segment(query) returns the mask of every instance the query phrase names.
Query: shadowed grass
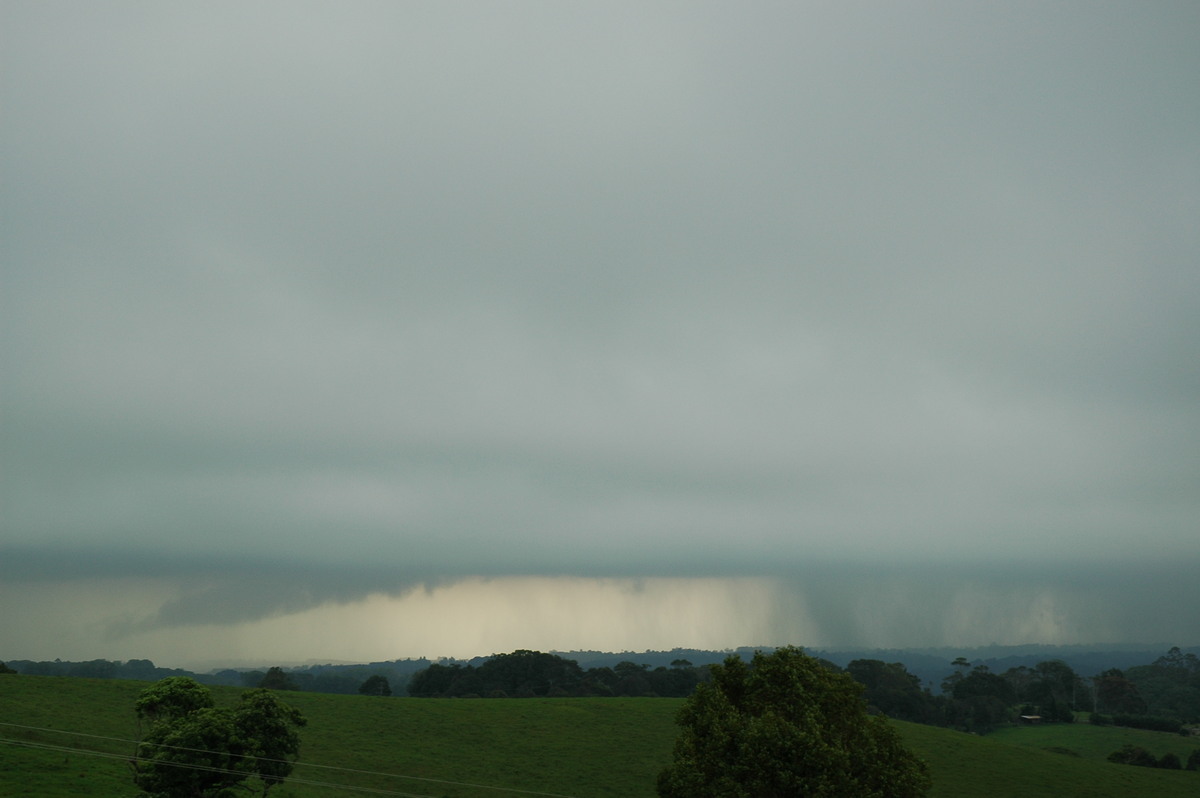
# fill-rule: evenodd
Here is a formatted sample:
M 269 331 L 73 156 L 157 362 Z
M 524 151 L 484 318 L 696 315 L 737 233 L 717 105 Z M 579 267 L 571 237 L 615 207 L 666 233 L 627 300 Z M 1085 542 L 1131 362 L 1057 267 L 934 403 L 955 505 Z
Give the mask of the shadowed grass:
M 1054 747 L 1066 748 L 1085 758 L 1100 761 L 1106 761 L 1107 756 L 1127 744 L 1143 747 L 1158 758 L 1169 752 L 1174 752 L 1184 763 L 1192 751 L 1200 748 L 1200 737 L 1185 737 L 1175 734 L 1109 726 L 1094 726 L 1087 723 L 1074 723 L 1004 728 L 989 734 L 989 738 L 1011 744 L 1043 749 Z
M 1025 796 L 1029 798 L 1072 796 L 1181 798 L 1200 795 L 1200 772 L 1169 771 L 1119 765 L 1096 759 L 1069 756 L 1043 749 L 1056 746 L 1074 750 L 1072 737 L 1063 738 L 1048 734 L 1041 737 L 1036 746 L 1014 744 L 996 732 L 985 737 L 915 724 L 893 721 L 905 742 L 930 764 L 934 777 L 933 798 L 956 796 Z M 1070 729 L 1072 725 L 1039 727 L 1043 729 Z M 1173 735 L 1158 733 L 1160 737 L 1170 741 Z M 1012 729 L 1021 733 L 1032 729 Z

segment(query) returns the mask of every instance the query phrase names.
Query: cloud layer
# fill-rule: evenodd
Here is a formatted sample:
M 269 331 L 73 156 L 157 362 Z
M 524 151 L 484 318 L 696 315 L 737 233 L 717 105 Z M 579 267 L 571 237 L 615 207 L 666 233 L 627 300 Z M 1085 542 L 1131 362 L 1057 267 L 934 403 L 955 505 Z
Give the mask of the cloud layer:
M 362 4 L 189 6 L 10 4 L 0 14 L 0 99 L 6 109 L 0 213 L 3 507 L 0 570 L 6 583 L 165 578 L 176 587 L 141 615 L 162 624 L 233 624 L 476 578 L 705 579 L 803 581 L 826 566 L 864 569 L 902 592 L 915 571 L 1080 575 L 1094 592 L 1122 571 L 1148 581 L 1163 562 L 1199 567 L 1200 347 L 1200 107 L 1194 87 L 1200 14 L 1188 4 L 1013 4 L 987 9 L 945 4 L 576 5 Z M 1055 602 L 1059 636 L 1097 634 L 1078 602 Z M 864 636 L 881 635 L 848 600 L 839 604 Z M 1198 634 L 1182 620 L 1163 636 Z

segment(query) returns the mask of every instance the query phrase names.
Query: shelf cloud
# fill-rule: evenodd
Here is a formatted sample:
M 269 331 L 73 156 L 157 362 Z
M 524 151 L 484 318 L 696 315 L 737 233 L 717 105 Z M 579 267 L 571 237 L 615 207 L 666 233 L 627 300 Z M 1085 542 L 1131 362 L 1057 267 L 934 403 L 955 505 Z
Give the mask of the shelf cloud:
M 219 658 L 342 657 L 333 642 L 363 658 L 489 653 L 468 647 L 610 648 L 779 644 L 881 646 L 1043 642 L 1200 642 L 1197 589 L 1200 458 L 1200 104 L 1196 96 L 1198 10 L 1185 4 L 770 4 L 382 4 L 8 5 L 0 13 L 0 101 L 6 110 L 0 188 L 0 589 L 5 657 Z

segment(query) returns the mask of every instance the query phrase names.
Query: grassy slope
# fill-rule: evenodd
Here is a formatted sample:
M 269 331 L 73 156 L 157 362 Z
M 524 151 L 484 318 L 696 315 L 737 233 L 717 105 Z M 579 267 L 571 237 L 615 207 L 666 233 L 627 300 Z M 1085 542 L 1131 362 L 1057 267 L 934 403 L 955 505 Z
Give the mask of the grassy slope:
M 671 699 L 570 699 L 464 700 L 386 699 L 291 692 L 285 697 L 310 719 L 303 735 L 302 761 L 422 777 L 422 781 L 297 766 L 296 778 L 442 798 L 497 798 L 521 793 L 478 789 L 443 782 L 465 782 L 589 798 L 654 796 L 654 776 L 669 759 L 675 733 L 674 715 L 682 701 Z M 905 741 L 930 763 L 936 784 L 932 796 L 1195 796 L 1200 793 L 1200 773 L 1149 770 L 1096 761 L 1079 737 L 1052 736 L 1049 732 L 1123 731 L 1076 725 L 1015 729 L 996 736 L 980 737 L 912 724 L 896 723 Z M 22 676 L 0 678 L 0 722 L 68 730 L 131 740 L 137 731 L 130 707 L 145 683 Z M 65 752 L 44 752 L 0 744 L 0 796 L 134 796 L 126 763 Z M 131 744 L 0 727 L 0 738 L 26 739 L 128 755 Z M 356 794 L 290 782 L 270 792 L 273 798 L 297 798 Z M 233 704 L 239 690 L 215 688 L 218 704 Z M 1080 751 L 1080 758 L 1037 750 L 1054 744 Z M 1172 735 L 1158 735 L 1149 750 L 1164 754 Z M 1173 737 L 1188 751 L 1193 741 Z M 1110 745 L 1110 739 L 1094 743 L 1096 751 Z
M 128 739 L 136 737 L 137 727 L 131 711 L 132 702 L 145 683 L 100 680 L 0 675 L 0 722 Z M 5 744 L 0 745 L 0 796 L 122 796 L 135 794 L 126 763 L 119 759 L 106 759 L 74 753 L 38 751 Z M 133 745 L 104 740 L 33 731 L 3 724 L 0 728 L 0 738 L 22 740 L 77 749 L 127 755 L 132 752 Z
M 1035 747 L 1010 742 L 997 733 L 984 737 L 909 723 L 894 722 L 905 742 L 929 763 L 934 776 L 933 798 L 956 796 L 1023 796 L 1027 798 L 1071 796 L 1154 796 L 1162 798 L 1200 795 L 1200 773 L 1184 771 L 1166 771 L 1121 765 L 1042 750 L 1043 745 L 1068 747 L 1058 738 L 1048 735 Z M 1048 726 L 1042 729 L 1071 730 L 1072 726 Z M 1160 737 L 1170 740 L 1173 736 L 1159 733 Z M 1188 742 L 1175 735 L 1180 742 Z
M 1200 738 L 1182 736 L 1175 734 L 1109 726 L 1094 726 L 1085 722 L 1070 724 L 1051 724 L 1005 728 L 992 733 L 988 737 L 1010 744 L 1045 749 L 1053 747 L 1065 748 L 1085 758 L 1105 762 L 1108 755 L 1127 744 L 1141 746 L 1158 758 L 1169 752 L 1174 752 L 1184 764 L 1193 750 L 1200 749 Z
M 287 698 L 310 719 L 303 752 L 304 761 L 340 764 L 345 767 L 551 793 L 566 793 L 583 797 L 652 795 L 654 778 L 669 756 L 675 732 L 673 714 L 680 701 L 624 699 L 546 699 L 474 700 L 389 699 L 292 694 Z M 376 778 L 297 767 L 295 776 L 419 793 L 467 798 L 503 795 L 493 790 L 478 790 L 430 782 Z M 321 727 L 339 730 L 334 734 L 315 733 Z

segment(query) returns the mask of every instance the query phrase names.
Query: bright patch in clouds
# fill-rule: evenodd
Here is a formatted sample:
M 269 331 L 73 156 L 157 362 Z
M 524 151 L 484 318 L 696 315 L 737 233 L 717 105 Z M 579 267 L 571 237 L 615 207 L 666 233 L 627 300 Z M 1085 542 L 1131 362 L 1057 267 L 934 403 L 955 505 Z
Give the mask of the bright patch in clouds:
M 829 649 L 1002 644 L 1064 644 L 1079 640 L 1160 643 L 1168 639 L 1178 619 L 1152 615 L 1155 591 L 1144 590 L 1138 600 L 1129 601 L 1130 585 L 1120 574 L 1108 574 L 1098 583 L 1057 584 L 1040 569 L 1019 580 L 974 569 L 894 571 L 815 569 L 806 577 L 596 579 L 576 577 L 466 578 L 274 614 L 264 618 L 222 623 L 163 623 L 160 610 L 180 600 L 180 590 L 166 580 L 126 579 L 87 583 L 34 582 L 23 586 L 0 585 L 0 602 L 24 609 L 0 616 L 0 638 L 23 659 L 149 658 L 164 666 L 203 669 L 226 666 L 450 657 L 465 658 L 520 649 L 637 651 L 679 648 L 722 649 L 790 644 Z M 1200 587 L 1186 568 L 1159 568 L 1150 580 L 1185 604 L 1200 601 Z M 46 640 L 41 628 L 53 620 L 65 634 Z M 1114 637 L 1140 620 L 1137 634 Z M 1115 589 L 1103 596 L 1104 582 Z
M 32 585 L 18 597 L 15 591 L 0 591 L 7 607 L 17 601 L 32 609 L 24 618 L 67 617 L 73 620 L 62 638 L 29 647 L 37 631 L 12 613 L 0 626 L 8 643 L 24 642 L 22 658 L 148 658 L 169 666 L 291 663 L 313 661 L 376 661 L 409 657 L 468 657 L 523 648 L 541 650 L 639 650 L 680 647 L 723 649 L 744 635 L 761 642 L 767 639 L 776 589 L 773 580 L 713 578 L 590 579 L 559 577 L 509 577 L 488 579 L 473 578 L 415 589 L 396 596 L 379 593 L 349 603 L 328 603 L 307 610 L 249 622 L 181 627 L 155 625 L 145 611 L 171 600 L 174 591 L 167 583 L 129 580 L 82 586 L 58 584 Z M 100 605 L 83 600 L 99 592 L 108 598 Z

